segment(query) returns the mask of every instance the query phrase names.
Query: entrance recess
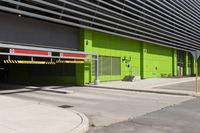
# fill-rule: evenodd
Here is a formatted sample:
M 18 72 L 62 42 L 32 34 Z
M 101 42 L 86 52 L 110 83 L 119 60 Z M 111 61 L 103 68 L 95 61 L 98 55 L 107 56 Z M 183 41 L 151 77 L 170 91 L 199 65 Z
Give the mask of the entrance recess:
M 67 50 L 55 49 L 48 48 L 34 47 L 21 45 L 0 43 L 0 61 L 1 59 L 0 68 L 1 78 L 4 78 L 0 80 L 6 79 L 7 68 L 6 65 L 13 64 L 28 64 L 41 65 L 43 64 L 48 65 L 69 64 L 83 64 L 91 62 L 93 59 L 96 63 L 95 74 L 95 79 L 94 83 L 97 84 L 99 80 L 98 77 L 98 55 L 94 53 Z
M 177 67 L 177 71 L 178 77 L 182 77 L 183 76 L 184 68 L 184 53 L 186 52 L 178 50 L 177 51 L 177 64 L 178 62 Z
M 189 51 L 188 56 L 188 76 L 192 76 L 192 64 L 193 58 L 191 53 Z

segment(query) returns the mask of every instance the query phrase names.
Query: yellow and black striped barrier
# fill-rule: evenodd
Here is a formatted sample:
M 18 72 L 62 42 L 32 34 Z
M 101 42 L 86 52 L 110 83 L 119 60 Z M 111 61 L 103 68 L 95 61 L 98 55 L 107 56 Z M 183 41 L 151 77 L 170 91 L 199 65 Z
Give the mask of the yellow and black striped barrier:
M 45 62 L 45 64 L 53 65 L 57 64 L 54 62 Z
M 89 61 L 85 61 L 75 60 L 57 60 L 56 63 L 74 63 L 78 64 L 89 63 Z
M 53 65 L 57 63 L 53 62 L 41 61 L 34 61 L 20 60 L 4 60 L 4 63 L 9 64 L 42 64 L 46 65 L 44 64 Z
M 46 65 L 44 64 L 49 65 L 53 65 L 57 63 L 73 63 L 78 64 L 91 63 L 89 61 L 79 60 L 58 60 L 55 62 L 41 61 L 34 61 L 20 60 L 4 60 L 4 63 L 9 64 L 42 64 Z
M 6 63 L 9 64 L 7 63 L 12 64 L 17 64 L 18 63 L 17 60 L 4 60 L 4 63 Z

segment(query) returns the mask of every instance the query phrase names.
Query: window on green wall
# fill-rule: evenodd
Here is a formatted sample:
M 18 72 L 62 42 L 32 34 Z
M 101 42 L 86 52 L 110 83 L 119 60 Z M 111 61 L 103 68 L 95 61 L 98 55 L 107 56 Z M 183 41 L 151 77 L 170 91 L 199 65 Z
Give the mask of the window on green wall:
M 112 59 L 111 58 L 113 57 L 107 56 L 101 56 L 101 65 L 102 63 L 101 67 L 102 65 L 101 70 L 101 75 L 111 75 L 111 72 L 112 70 L 111 66 L 112 62 L 111 64 Z
M 117 57 L 112 57 L 112 75 L 121 75 L 121 58 Z
M 99 56 L 99 64 L 98 62 L 99 66 L 98 65 L 99 69 L 99 74 L 100 76 L 104 76 L 108 75 L 110 76 L 114 75 L 112 76 L 117 75 L 121 75 L 121 59 L 120 57 L 104 56 Z M 95 61 L 93 61 L 92 68 L 93 72 L 92 70 L 93 75 L 95 75 Z

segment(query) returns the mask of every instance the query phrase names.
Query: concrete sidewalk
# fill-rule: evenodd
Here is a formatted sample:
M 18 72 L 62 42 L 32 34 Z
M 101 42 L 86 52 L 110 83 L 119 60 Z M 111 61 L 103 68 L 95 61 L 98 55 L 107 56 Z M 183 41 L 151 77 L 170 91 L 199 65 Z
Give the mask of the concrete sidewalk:
M 3 133 L 85 133 L 89 127 L 89 123 L 88 118 L 84 115 L 80 113 L 75 111 L 47 105 L 34 102 L 27 101 L 16 99 L 18 98 L 12 98 L 8 96 L 4 96 L 0 95 L 0 132 Z
M 195 83 L 195 77 L 189 77 L 185 78 L 151 78 L 138 81 L 133 82 L 121 81 L 102 82 L 100 84 L 96 85 L 89 85 L 87 86 L 94 87 L 108 89 L 112 89 L 130 91 L 146 92 L 153 93 L 167 94 L 178 95 L 195 96 L 195 86 L 193 89 L 189 88 L 186 90 L 179 88 L 181 89 L 164 89 L 159 87 L 163 86 L 170 85 L 187 82 L 194 81 L 194 85 Z

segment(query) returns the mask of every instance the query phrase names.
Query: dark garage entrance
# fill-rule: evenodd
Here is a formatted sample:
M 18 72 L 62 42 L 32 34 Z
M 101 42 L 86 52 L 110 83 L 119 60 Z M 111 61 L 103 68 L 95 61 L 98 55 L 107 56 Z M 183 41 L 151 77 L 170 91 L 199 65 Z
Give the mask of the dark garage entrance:
M 84 78 L 85 74 L 84 73 L 86 65 L 89 71 L 92 60 L 96 60 L 97 63 L 98 56 L 94 53 L 89 53 L 77 51 L 65 50 L 53 49 L 36 47 L 22 46 L 19 45 L 17 46 L 10 44 L 4 44 L 0 43 L 0 55 L 0 59 L 1 77 L 0 82 L 6 83 L 41 84 L 47 83 L 47 85 L 54 84 L 60 84 L 58 85 L 67 84 L 73 84 L 82 85 L 87 82 L 84 82 Z M 97 70 L 96 68 L 95 76 L 95 80 L 98 79 L 98 75 L 96 74 Z M 94 65 L 97 66 L 99 65 Z
M 80 28 L 71 27 L 64 25 L 44 21 L 23 16 L 19 16 L 12 14 L 2 12 L 0 15 L 1 19 L 0 24 L 0 73 L 1 75 L 0 82 L 5 83 L 41 83 L 76 84 L 77 80 L 77 76 L 79 78 L 78 82 L 84 83 L 84 66 L 86 62 L 90 62 L 94 56 L 98 59 L 96 54 L 82 52 L 78 51 L 80 46 Z M 96 71 L 96 80 L 98 76 Z M 80 70 L 77 73 L 77 68 Z
M 0 83 L 7 83 L 8 81 L 8 65 L 3 63 L 3 61 L 0 61 Z
M 64 85 L 73 85 L 77 84 L 77 78 L 79 78 L 79 80 L 83 80 L 84 78 L 83 76 L 84 70 L 82 70 L 86 64 L 89 65 L 92 59 L 92 58 L 87 57 L 89 53 L 80 52 L 76 51 L 65 51 L 70 53 L 58 53 L 58 56 L 52 56 L 53 52 L 46 51 L 50 54 L 49 55 L 42 57 L 37 57 L 42 55 L 37 54 L 33 54 L 33 52 L 37 52 L 34 50 L 20 50 L 24 53 L 20 53 L 0 52 L 0 83 L 6 83 L 25 84 L 40 85 L 38 84 L 49 85 Z M 31 54 L 23 54 L 26 52 L 31 52 Z M 12 49 L 13 51 L 17 50 L 16 49 Z M 3 44 L 0 44 L 0 48 L 1 46 Z M 24 47 L 26 46 L 22 46 L 20 47 Z M 80 66 L 82 66 L 81 68 L 80 70 Z M 10 51 L 12 50 L 7 50 Z
M 11 44 L 16 46 L 21 45 L 28 46 L 32 46 L 40 48 L 54 48 L 72 50 L 79 50 L 79 39 L 80 37 L 78 28 L 70 27 L 58 24 L 35 19 L 17 15 L 6 13 L 1 12 L 0 15 L 1 19 L 0 24 L 0 43 Z M 4 63 L 4 60 L 8 60 L 8 56 L 0 55 L 0 83 L 27 83 L 31 84 L 38 83 L 56 83 L 60 84 L 64 83 L 75 84 L 76 80 L 76 63 L 66 64 L 29 64 L 23 63 L 25 64 L 11 63 Z M 31 59 L 29 55 L 29 57 L 11 56 L 9 60 L 21 60 L 30 61 Z M 49 61 L 50 63 L 50 58 L 42 58 L 38 59 L 34 56 L 34 61 Z M 9 48 L 6 49 L 0 48 L 0 52 L 11 53 Z M 54 54 L 50 56 L 55 56 Z
M 2 83 L 6 83 L 25 84 L 37 84 L 37 85 L 41 84 L 45 85 L 46 84 L 61 84 L 59 85 L 66 84 L 76 84 L 76 64 L 58 64 L 50 65 L 52 64 L 47 65 L 33 64 L 7 64 L 1 63 L 1 66 L 3 66 L 1 72 L 1 78 L 0 82 Z

